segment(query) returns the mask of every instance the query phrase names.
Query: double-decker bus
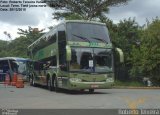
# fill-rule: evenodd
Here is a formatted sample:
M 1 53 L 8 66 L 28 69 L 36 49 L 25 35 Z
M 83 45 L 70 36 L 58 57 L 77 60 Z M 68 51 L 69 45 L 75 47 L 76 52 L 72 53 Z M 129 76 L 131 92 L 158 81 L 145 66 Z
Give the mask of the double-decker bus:
M 53 90 L 57 91 L 60 87 L 61 88 L 72 90 L 82 90 L 89 89 L 89 92 L 94 92 L 94 89 L 102 89 L 111 88 L 114 82 L 113 56 L 113 47 L 111 42 L 109 36 L 108 30 L 105 24 L 97 22 L 87 21 L 81 21 L 69 20 L 60 23 L 48 32 L 31 44 L 28 48 L 28 53 L 33 61 L 32 72 L 30 79 L 30 85 L 34 85 L 38 84 L 47 86 L 49 90 Z
M 28 68 L 30 60 L 25 58 L 13 57 L 2 57 L 4 58 L 0 58 L 0 82 L 4 82 L 5 78 L 5 75 L 8 73 L 10 77 L 10 79 L 11 81 L 14 73 L 21 74 L 23 76 L 23 80 L 27 81 L 28 80 L 29 72 L 29 68 Z

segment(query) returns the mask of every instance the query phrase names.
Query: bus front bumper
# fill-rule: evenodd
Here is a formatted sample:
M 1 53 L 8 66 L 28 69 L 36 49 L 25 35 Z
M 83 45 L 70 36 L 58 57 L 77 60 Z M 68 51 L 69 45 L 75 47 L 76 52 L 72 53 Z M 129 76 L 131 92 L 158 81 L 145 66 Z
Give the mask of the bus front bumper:
M 114 84 L 114 82 L 69 82 L 69 86 L 68 84 L 69 88 L 70 89 L 74 90 L 85 89 L 107 89 L 112 88 L 112 87 Z

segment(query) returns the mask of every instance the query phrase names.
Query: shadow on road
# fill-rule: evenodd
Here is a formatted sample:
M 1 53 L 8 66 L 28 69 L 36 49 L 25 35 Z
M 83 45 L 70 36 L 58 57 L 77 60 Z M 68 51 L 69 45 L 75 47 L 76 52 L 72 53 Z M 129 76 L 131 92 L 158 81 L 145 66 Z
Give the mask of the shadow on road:
M 111 93 L 101 92 L 97 90 L 97 92 L 95 89 L 95 92 L 91 93 L 87 90 L 83 91 L 72 90 L 60 89 L 59 89 L 58 93 L 62 93 L 74 95 L 88 95 L 101 94 L 109 94 Z
M 59 90 L 55 93 L 60 93 L 74 95 L 88 95 L 101 94 L 110 94 L 112 93 L 103 92 L 101 89 L 101 92 L 98 88 L 97 90 L 95 89 L 96 90 L 92 93 L 91 93 L 87 90 L 82 91 L 78 90 L 73 90 L 61 89 L 57 89 Z M 37 85 L 36 88 L 45 89 L 43 90 L 48 90 L 49 91 L 47 88 L 47 87 L 39 85 Z M 55 92 L 54 90 L 53 92 Z M 98 90 L 99 90 L 99 91 L 98 92 Z

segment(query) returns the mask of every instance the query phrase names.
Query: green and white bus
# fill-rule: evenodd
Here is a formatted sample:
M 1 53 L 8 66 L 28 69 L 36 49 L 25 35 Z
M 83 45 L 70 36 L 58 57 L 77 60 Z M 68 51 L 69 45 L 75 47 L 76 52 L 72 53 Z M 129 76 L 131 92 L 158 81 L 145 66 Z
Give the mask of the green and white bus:
M 30 77 L 30 85 L 34 85 L 38 84 L 47 86 L 49 90 L 53 90 L 57 91 L 60 88 L 72 90 L 82 90 L 89 89 L 89 92 L 94 92 L 94 89 L 104 89 L 113 87 L 114 81 L 113 56 L 113 49 L 112 44 L 110 40 L 108 30 L 105 24 L 97 22 L 77 20 L 66 21 L 62 22 L 53 28 L 48 32 L 31 44 L 28 48 L 28 53 L 33 61 L 32 68 L 32 73 Z M 124 54 L 119 50 L 121 53 L 119 54 Z

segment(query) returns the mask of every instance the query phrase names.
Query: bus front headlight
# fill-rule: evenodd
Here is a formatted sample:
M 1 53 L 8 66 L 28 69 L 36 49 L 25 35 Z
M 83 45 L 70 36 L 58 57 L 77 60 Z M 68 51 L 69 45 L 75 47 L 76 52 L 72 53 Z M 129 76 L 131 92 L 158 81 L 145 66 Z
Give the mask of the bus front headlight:
M 70 81 L 73 82 L 80 82 L 83 81 L 79 78 L 70 78 Z
M 114 79 L 112 78 L 108 78 L 107 77 L 106 82 L 114 82 Z

